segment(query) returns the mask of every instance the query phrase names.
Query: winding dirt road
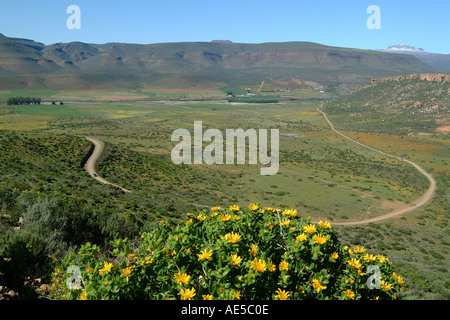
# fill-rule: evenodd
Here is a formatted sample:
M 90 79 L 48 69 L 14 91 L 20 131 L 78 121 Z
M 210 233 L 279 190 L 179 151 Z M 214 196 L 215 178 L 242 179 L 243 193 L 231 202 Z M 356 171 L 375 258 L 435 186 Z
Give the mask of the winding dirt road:
M 364 144 L 358 141 L 353 139 L 337 130 L 327 116 L 321 109 L 323 104 L 316 110 L 321 113 L 333 132 L 356 144 L 388 157 L 389 157 L 408 163 L 414 167 L 429 180 L 430 184 L 427 190 L 419 197 L 413 200 L 409 203 L 401 206 L 383 215 L 366 219 L 351 221 L 333 222 L 333 225 L 347 226 L 367 224 L 373 222 L 379 222 L 406 214 L 414 211 L 425 205 L 433 198 L 436 188 L 436 182 L 432 175 L 427 172 L 420 166 L 416 163 L 406 159 L 387 153 Z M 96 168 L 100 157 L 105 147 L 104 142 L 95 138 L 85 137 L 94 144 L 94 149 L 92 154 L 86 162 L 85 167 L 86 171 L 95 179 L 101 183 L 111 185 L 119 188 L 125 192 L 129 193 L 130 191 L 99 176 L 98 172 Z
M 92 155 L 88 159 L 85 164 L 85 170 L 95 179 L 101 183 L 111 185 L 121 189 L 125 192 L 130 193 L 131 191 L 126 189 L 103 178 L 98 175 L 97 167 L 98 161 L 103 151 L 105 146 L 104 142 L 95 138 L 85 137 L 94 144 L 94 149 Z
M 429 180 L 430 184 L 426 192 L 419 197 L 413 200 L 409 203 L 401 206 L 386 214 L 377 217 L 355 221 L 337 222 L 333 222 L 333 225 L 361 225 L 370 223 L 383 221 L 394 217 L 398 217 L 416 210 L 425 205 L 433 198 L 436 188 L 436 182 L 432 175 L 427 172 L 420 166 L 416 163 L 406 159 L 387 153 L 364 144 L 349 137 L 334 128 L 334 126 L 325 113 L 321 109 L 324 103 L 316 110 L 321 113 L 331 129 L 331 130 L 348 140 L 359 145 L 388 157 L 394 158 L 400 161 L 406 162 L 414 167 Z

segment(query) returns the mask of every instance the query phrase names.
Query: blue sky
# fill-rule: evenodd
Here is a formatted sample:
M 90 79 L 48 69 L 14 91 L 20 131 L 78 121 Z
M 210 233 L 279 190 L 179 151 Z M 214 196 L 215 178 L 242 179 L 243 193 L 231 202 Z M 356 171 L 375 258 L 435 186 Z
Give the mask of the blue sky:
M 406 44 L 423 48 L 427 51 L 450 54 L 450 0 L 411 0 L 407 1 L 395 0 L 278 0 L 274 1 L 260 0 L 180 0 L 165 1 L 145 0 L 109 1 L 97 0 L 0 0 L 0 32 L 7 36 L 26 38 L 47 44 L 62 42 L 81 41 L 91 43 L 124 42 L 129 43 L 151 43 L 189 41 L 210 41 L 215 39 L 230 40 L 234 42 L 253 43 L 291 41 L 310 41 L 327 45 L 368 49 L 383 49 L 394 44 Z M 66 25 L 66 20 L 71 15 L 66 13 L 67 7 L 73 4 L 81 8 L 81 30 L 69 30 Z M 365 12 L 369 5 L 377 5 L 381 10 L 381 29 L 369 30 L 365 24 L 370 15 Z

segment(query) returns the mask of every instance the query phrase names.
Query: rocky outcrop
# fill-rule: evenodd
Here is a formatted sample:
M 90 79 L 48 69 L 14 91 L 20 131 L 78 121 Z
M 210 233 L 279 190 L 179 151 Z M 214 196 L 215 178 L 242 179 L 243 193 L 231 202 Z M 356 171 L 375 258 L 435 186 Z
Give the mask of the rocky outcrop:
M 372 84 L 383 83 L 383 82 L 392 81 L 412 80 L 416 79 L 428 81 L 441 82 L 450 82 L 450 74 L 435 74 L 426 73 L 422 74 L 414 74 L 403 76 L 399 76 L 391 77 L 380 79 L 372 79 Z

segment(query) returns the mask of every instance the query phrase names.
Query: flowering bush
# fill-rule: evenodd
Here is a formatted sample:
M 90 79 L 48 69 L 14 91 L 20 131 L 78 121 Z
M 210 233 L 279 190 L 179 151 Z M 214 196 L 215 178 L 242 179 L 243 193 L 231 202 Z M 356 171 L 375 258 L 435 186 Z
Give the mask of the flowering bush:
M 98 245 L 85 244 L 76 255 L 72 253 L 54 274 L 54 297 L 62 299 L 244 299 L 248 300 L 263 299 L 395 299 L 404 280 L 394 272 L 390 261 L 386 257 L 369 253 L 362 247 L 349 248 L 340 244 L 329 221 L 320 221 L 316 224 L 298 214 L 296 210 L 282 210 L 251 204 L 249 208 L 241 209 L 235 205 L 225 209 L 216 207 L 196 213 L 188 213 L 184 222 L 174 228 L 167 226 L 164 221 L 152 232 L 142 234 L 142 241 L 135 250 L 131 250 L 126 238 L 113 241 L 115 249 L 107 256 L 101 255 Z M 82 280 L 77 287 L 69 286 L 72 275 L 65 273 L 69 266 L 78 266 Z M 373 288 L 368 284 L 375 284 L 373 268 L 378 270 L 378 288 Z

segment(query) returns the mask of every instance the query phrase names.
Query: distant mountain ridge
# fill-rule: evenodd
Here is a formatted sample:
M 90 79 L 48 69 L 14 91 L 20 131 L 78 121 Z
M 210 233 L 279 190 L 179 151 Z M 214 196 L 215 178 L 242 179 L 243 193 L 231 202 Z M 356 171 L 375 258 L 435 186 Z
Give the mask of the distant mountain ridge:
M 179 88 L 205 86 L 217 88 L 258 85 L 264 80 L 269 85 L 287 85 L 298 86 L 301 81 L 318 84 L 327 87 L 354 86 L 368 84 L 372 78 L 377 78 L 416 73 L 435 72 L 436 70 L 413 56 L 348 48 L 332 47 L 309 42 L 289 42 L 252 44 L 236 43 L 226 40 L 216 40 L 209 42 L 188 42 L 149 44 L 149 45 L 121 43 L 91 44 L 79 42 L 61 43 L 46 45 L 28 39 L 8 38 L 0 33 L 0 86 L 4 89 L 35 88 L 74 89 L 110 88 L 118 87 L 133 88 L 149 86 Z
M 416 57 L 423 62 L 433 67 L 442 70 L 440 71 L 450 72 L 450 54 L 443 54 L 427 52 L 422 48 L 416 48 L 412 46 L 406 45 L 390 45 L 387 49 L 383 50 L 378 50 L 376 51 L 394 53 L 408 54 L 412 55 Z

